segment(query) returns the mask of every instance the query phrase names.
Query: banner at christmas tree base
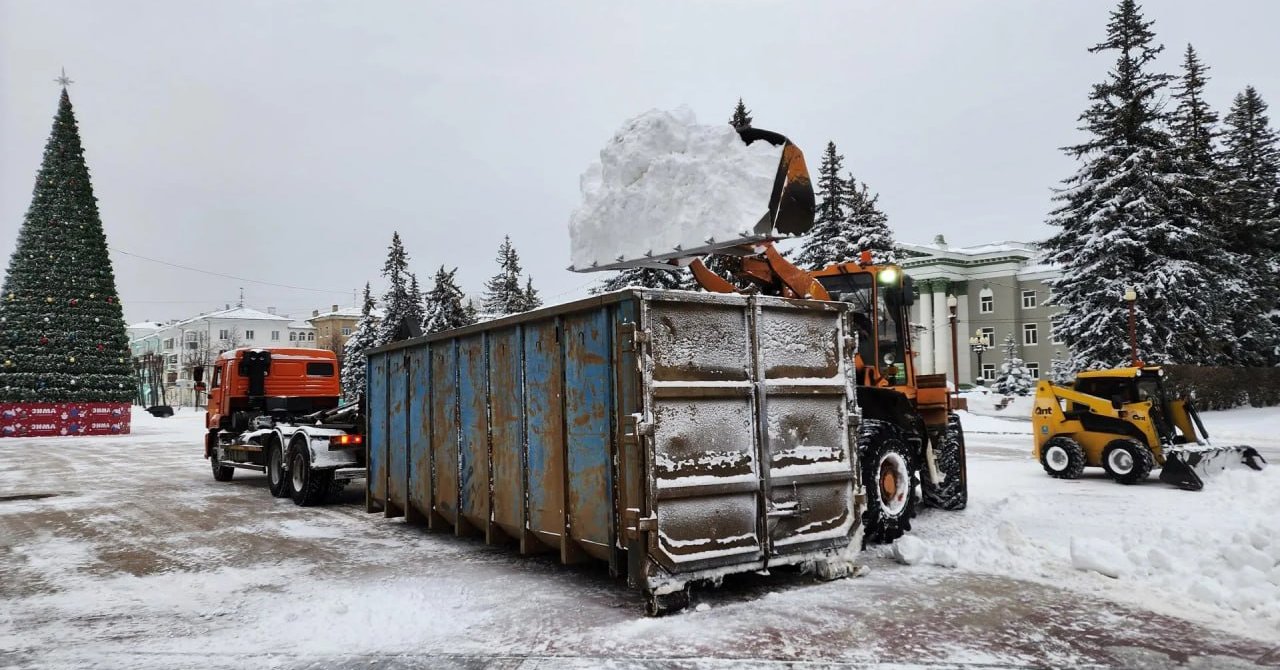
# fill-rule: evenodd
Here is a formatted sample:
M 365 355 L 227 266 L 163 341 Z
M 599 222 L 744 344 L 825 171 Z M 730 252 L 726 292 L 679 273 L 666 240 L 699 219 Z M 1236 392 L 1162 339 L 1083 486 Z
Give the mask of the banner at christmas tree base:
M 116 435 L 129 434 L 131 421 L 131 404 L 112 402 L 82 402 L 42 403 L 32 402 L 28 403 L 0 403 L 0 437 L 38 437 Z

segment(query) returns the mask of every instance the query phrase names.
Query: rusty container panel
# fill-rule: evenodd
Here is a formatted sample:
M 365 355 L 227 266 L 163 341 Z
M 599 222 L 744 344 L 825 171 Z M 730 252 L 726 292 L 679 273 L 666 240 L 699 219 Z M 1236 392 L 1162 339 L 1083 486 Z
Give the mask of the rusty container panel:
M 764 385 L 766 422 L 765 449 L 770 487 L 768 506 L 773 512 L 768 535 L 774 555 L 806 551 L 846 541 L 856 523 L 854 448 L 849 439 L 850 402 L 847 396 L 852 384 L 852 367 L 842 363 L 844 348 L 844 320 L 822 309 L 800 310 L 766 306 L 759 309 L 757 328 Z
M 431 394 L 427 399 L 430 405 L 431 417 L 431 450 L 434 470 L 433 511 L 449 524 L 456 527 L 460 519 L 458 509 L 459 479 L 458 445 L 459 441 L 457 376 L 458 368 L 457 341 L 449 340 L 431 344 Z
M 525 362 L 525 419 L 527 430 L 526 462 L 527 468 L 528 527 L 534 537 L 549 549 L 560 550 L 565 529 L 565 436 L 562 399 L 564 377 L 560 327 L 557 319 L 549 318 L 525 324 L 524 358 Z
M 490 347 L 489 361 L 492 471 L 492 522 L 510 539 L 523 540 L 525 529 L 524 441 L 523 346 L 523 328 L 518 326 L 493 332 L 489 337 Z
M 613 523 L 612 420 L 613 404 L 611 320 L 603 309 L 567 317 L 564 321 L 567 338 L 565 366 L 565 420 L 567 431 L 568 507 L 570 537 L 588 553 L 603 560 L 611 559 Z
M 369 356 L 367 372 L 367 390 L 370 406 L 379 410 L 369 413 L 367 431 L 367 470 L 366 509 L 371 512 L 384 510 L 386 502 L 387 457 L 388 441 L 387 369 L 388 353 Z
M 651 351 L 654 361 L 652 374 L 655 381 L 749 381 L 752 362 L 750 334 L 742 307 L 732 308 L 706 301 L 658 303 L 650 313 L 647 328 L 653 340 Z
M 408 407 L 409 411 L 408 466 L 408 500 L 405 514 L 411 521 L 425 521 L 430 519 L 431 505 L 432 468 L 431 450 L 430 355 L 428 347 L 424 346 L 409 351 Z
M 408 399 L 408 379 L 407 356 L 402 352 L 389 355 L 387 366 L 387 391 L 389 414 L 387 426 L 387 503 L 384 512 L 391 517 L 402 516 L 407 505 L 409 416 Z
M 459 471 L 460 511 L 465 524 L 460 524 L 459 533 L 466 531 L 485 533 L 489 523 L 489 447 L 487 335 L 480 334 L 459 340 L 459 410 L 460 414 Z

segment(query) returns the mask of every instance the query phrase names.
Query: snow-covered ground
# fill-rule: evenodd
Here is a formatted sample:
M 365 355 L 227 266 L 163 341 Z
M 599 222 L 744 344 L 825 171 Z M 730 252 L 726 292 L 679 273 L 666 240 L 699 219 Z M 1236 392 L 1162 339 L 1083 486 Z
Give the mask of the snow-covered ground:
M 761 667 L 789 663 L 889 667 L 1067 667 L 1093 664 L 1128 667 L 1255 667 L 1279 662 L 1280 469 L 1225 474 L 1200 493 L 1181 492 L 1154 481 L 1125 488 L 1093 474 L 1075 482 L 1052 481 L 1029 456 L 1029 425 L 1019 405 L 1003 411 L 977 401 L 963 418 L 969 434 L 971 507 L 962 513 L 922 512 L 900 554 L 920 556 L 912 566 L 895 561 L 890 547 L 862 554 L 869 571 L 861 578 L 824 583 L 790 572 L 730 579 L 719 589 L 698 591 L 690 611 L 659 620 L 642 617 L 640 598 L 598 566 L 569 567 L 363 513 L 362 489 L 348 489 L 337 505 L 306 509 L 269 497 L 262 475 L 239 472 L 231 483 L 214 483 L 200 454 L 200 416 L 187 410 L 166 421 L 136 414 L 131 437 L 0 440 L 0 668 L 477 667 Z M 1280 409 L 1205 413 L 1205 423 L 1221 439 L 1250 437 L 1274 461 L 1280 461 L 1280 437 L 1268 433 Z

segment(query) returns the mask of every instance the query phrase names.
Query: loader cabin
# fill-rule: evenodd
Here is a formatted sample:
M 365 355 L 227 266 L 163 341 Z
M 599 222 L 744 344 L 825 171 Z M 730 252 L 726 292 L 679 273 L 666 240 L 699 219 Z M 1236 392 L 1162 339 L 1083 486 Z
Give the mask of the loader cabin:
M 221 353 L 208 371 L 201 365 L 193 370 L 197 389 L 208 391 L 207 427 L 230 429 L 232 417 L 252 413 L 271 413 L 304 414 L 337 407 L 340 399 L 340 382 L 335 354 L 327 349 L 239 349 Z M 207 387 L 204 380 L 207 372 Z
M 858 331 L 859 343 L 858 353 L 864 365 L 874 367 L 880 377 L 891 386 L 911 385 L 913 374 L 908 345 L 908 324 L 907 311 L 914 301 L 914 290 L 911 278 L 894 265 L 878 266 L 848 263 L 831 266 L 815 273 L 814 277 L 830 295 L 832 300 L 848 303 L 854 306 L 852 318 Z

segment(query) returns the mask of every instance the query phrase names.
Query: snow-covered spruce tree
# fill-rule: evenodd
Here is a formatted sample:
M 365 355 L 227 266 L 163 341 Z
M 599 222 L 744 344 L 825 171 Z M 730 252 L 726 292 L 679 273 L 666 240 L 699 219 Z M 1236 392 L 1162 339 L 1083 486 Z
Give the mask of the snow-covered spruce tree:
M 465 308 L 465 314 L 469 324 L 477 323 L 481 320 L 480 315 L 480 311 L 474 300 L 469 298 L 467 301 Z
M 1249 285 L 1249 299 L 1237 313 L 1239 338 L 1240 363 L 1246 365 L 1273 365 L 1280 362 L 1274 355 L 1280 339 L 1275 322 L 1267 317 L 1278 308 L 1277 299 L 1280 282 L 1280 209 L 1275 201 L 1280 183 L 1280 152 L 1275 131 L 1269 126 L 1266 103 L 1251 85 L 1237 95 L 1225 120 L 1224 140 L 1220 160 L 1225 190 L 1225 246 L 1244 259 L 1244 275 Z
M 531 311 L 539 308 L 544 304 L 539 293 L 533 285 L 531 277 L 526 277 L 526 281 L 525 286 L 521 294 L 520 312 Z
M 739 99 L 729 122 L 735 129 L 751 127 L 753 121 L 750 110 L 746 108 L 742 98 Z
M 867 185 L 850 175 L 846 180 L 845 201 L 845 222 L 843 228 L 843 236 L 835 239 L 831 250 L 832 262 L 857 260 L 862 250 L 871 251 L 874 263 L 898 263 L 897 247 L 886 216 L 878 207 L 878 194 L 871 193 Z
M 409 273 L 410 280 L 408 290 L 410 310 L 407 317 L 410 322 L 417 324 L 423 323 L 425 319 L 424 304 L 424 294 L 415 273 Z
M 135 385 L 127 337 L 106 240 L 68 91 L 64 88 L 36 180 L 31 202 L 22 224 L 0 294 L 0 401 L 19 402 L 44 401 L 127 402 L 135 396 Z
M 1204 315 L 1214 313 L 1213 302 L 1218 299 L 1216 279 L 1200 260 L 1205 248 L 1212 248 L 1205 235 L 1209 224 L 1186 204 L 1185 177 L 1166 126 L 1160 100 L 1171 76 L 1146 71 L 1163 47 L 1153 43 L 1152 23 L 1143 19 L 1135 0 L 1122 0 L 1109 17 L 1106 40 L 1090 49 L 1091 53 L 1117 51 L 1117 60 L 1106 81 L 1092 87 L 1090 107 L 1080 116 L 1088 140 L 1064 150 L 1080 162 L 1080 168 L 1053 197 L 1059 204 L 1048 221 L 1059 231 L 1043 244 L 1049 261 L 1061 267 L 1062 277 L 1051 281 L 1055 292 L 1053 302 L 1063 308 L 1056 331 L 1071 348 L 1073 369 L 1110 367 L 1128 361 L 1128 306 L 1121 298 L 1126 286 L 1135 286 L 1140 357 L 1148 362 L 1201 362 L 1207 348 L 1220 352 L 1227 344 L 1210 338 L 1207 330 L 1218 326 Z
M 1028 395 L 1034 387 L 1034 382 L 1030 373 L 1020 355 L 1020 351 L 1013 334 L 1008 334 L 1002 346 L 1004 360 L 1001 365 L 995 384 L 996 393 L 1012 396 L 1023 396 Z
M 1063 355 L 1061 351 L 1055 351 L 1054 355 L 1050 363 L 1049 380 L 1055 384 L 1064 385 L 1071 383 L 1074 379 L 1076 373 L 1070 367 L 1069 361 Z
M 375 313 L 375 303 L 371 293 L 370 285 L 366 283 L 363 296 L 361 315 L 354 330 L 344 345 L 343 360 L 341 374 L 341 386 L 344 399 L 352 402 L 366 391 L 366 363 L 365 352 L 378 345 L 379 323 Z
M 483 298 L 483 310 L 495 318 L 515 313 L 526 311 L 531 297 L 539 302 L 535 293 L 531 296 L 521 286 L 520 280 L 522 272 L 517 251 L 511 243 L 509 236 L 504 236 L 504 241 L 500 246 L 497 258 L 499 272 L 486 282 Z
M 631 268 L 626 270 L 620 271 L 591 288 L 590 293 L 595 294 L 605 293 L 629 287 L 640 287 L 656 289 L 679 290 L 693 290 L 690 272 L 684 268 L 674 268 L 670 270 L 647 268 Z
M 834 257 L 832 248 L 843 236 L 842 226 L 846 220 L 847 182 L 841 175 L 844 159 L 837 151 L 835 143 L 829 141 L 820 164 L 816 195 L 817 203 L 814 226 L 804 240 L 794 261 L 799 266 L 811 269 L 820 269 L 833 262 L 846 259 Z
M 410 292 L 411 275 L 408 270 L 408 257 L 397 231 L 395 231 L 382 272 L 388 283 L 388 288 L 383 297 L 384 314 L 379 326 L 378 337 L 378 347 L 403 338 L 407 331 L 406 324 L 412 322 L 415 326 L 421 322 L 421 300 Z
M 456 268 L 450 271 L 441 266 L 435 276 L 433 285 L 426 299 L 427 312 L 423 327 L 424 333 L 434 333 L 472 325 L 476 321 L 475 317 L 463 303 L 463 293 L 456 281 Z

